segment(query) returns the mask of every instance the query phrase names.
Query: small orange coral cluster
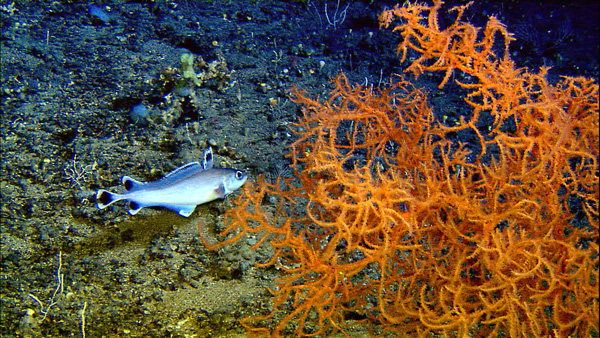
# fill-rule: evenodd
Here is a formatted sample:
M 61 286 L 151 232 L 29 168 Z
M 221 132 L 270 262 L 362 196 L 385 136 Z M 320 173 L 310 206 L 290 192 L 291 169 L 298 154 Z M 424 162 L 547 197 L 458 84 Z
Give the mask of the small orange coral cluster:
M 347 330 L 348 324 L 370 323 L 375 332 L 394 332 L 427 337 L 432 333 L 447 336 L 510 337 L 587 336 L 598 333 L 598 199 L 599 103 L 597 83 L 583 78 L 565 78 L 554 86 L 546 82 L 546 68 L 535 74 L 515 67 L 506 53 L 501 59 L 494 54 L 496 33 L 503 37 L 506 52 L 512 35 L 493 16 L 478 38 L 478 29 L 460 19 L 466 6 L 453 9 L 458 15 L 454 23 L 443 30 L 436 24 L 440 1 L 433 6 L 407 4 L 382 13 L 380 22 L 387 27 L 400 17 L 395 29 L 403 38 L 398 50 L 403 56 L 416 52 L 419 56 L 407 70 L 417 75 L 423 72 L 446 71 L 442 87 L 457 70 L 464 75 L 458 85 L 470 91 L 464 100 L 473 112 L 451 127 L 435 119 L 425 94 L 400 77 L 379 91 L 348 84 L 346 77 L 340 75 L 330 96 L 324 103 L 294 91 L 295 101 L 304 105 L 304 118 L 294 127 L 299 139 L 290 147 L 296 175 L 292 178 L 281 178 L 271 183 L 261 177 L 256 184 L 249 184 L 225 217 L 229 226 L 221 235 L 231 237 L 216 246 L 233 242 L 249 234 L 260 238 L 255 248 L 269 241 L 275 254 L 264 266 L 278 266 L 284 274 L 277 282 L 272 314 L 244 319 L 243 324 L 252 331 L 277 336 L 288 332 L 308 336 Z M 454 141 L 452 135 L 466 132 L 476 135 L 474 144 Z M 264 321 L 279 321 L 269 330 Z

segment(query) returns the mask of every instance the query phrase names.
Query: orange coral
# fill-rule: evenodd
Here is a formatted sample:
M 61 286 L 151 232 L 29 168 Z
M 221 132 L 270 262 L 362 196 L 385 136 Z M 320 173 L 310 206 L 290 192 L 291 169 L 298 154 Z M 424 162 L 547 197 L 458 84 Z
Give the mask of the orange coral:
M 470 91 L 464 101 L 472 108 L 472 115 L 462 118 L 459 125 L 447 126 L 436 120 L 423 92 L 401 78 L 379 91 L 349 85 L 344 75 L 339 76 L 327 101 L 314 100 L 295 90 L 295 101 L 304 105 L 304 116 L 294 129 L 299 138 L 290 148 L 296 177 L 269 183 L 261 177 L 256 184 L 249 184 L 225 216 L 228 227 L 221 235 L 231 237 L 211 247 L 225 245 L 252 233 L 260 238 L 255 248 L 269 241 L 275 254 L 264 266 L 278 265 L 283 272 L 274 294 L 273 313 L 242 320 L 251 331 L 278 336 L 290 330 L 299 336 L 322 335 L 337 331 L 345 332 L 350 324 L 369 322 L 374 329 L 425 336 L 431 333 L 460 337 L 508 335 L 512 337 L 587 336 L 598 332 L 598 141 L 598 84 L 588 79 L 567 77 L 554 86 L 545 80 L 546 68 L 535 74 L 515 67 L 506 53 L 501 59 L 493 54 L 496 32 L 503 36 L 505 52 L 512 36 L 493 16 L 482 32 L 460 18 L 468 5 L 452 9 L 458 14 L 454 24 L 441 31 L 436 21 L 441 2 L 431 6 L 408 4 L 383 13 L 379 19 L 386 28 L 399 16 L 400 24 L 394 28 L 403 38 L 398 49 L 404 59 L 410 49 L 422 55 L 406 70 L 415 73 L 445 71 L 442 87 L 457 70 L 467 75 L 468 81 L 456 83 Z M 478 145 L 455 142 L 449 135 L 459 132 L 475 134 Z M 489 128 L 481 128 L 484 114 L 492 117 Z M 265 320 L 279 321 L 273 330 L 262 325 Z

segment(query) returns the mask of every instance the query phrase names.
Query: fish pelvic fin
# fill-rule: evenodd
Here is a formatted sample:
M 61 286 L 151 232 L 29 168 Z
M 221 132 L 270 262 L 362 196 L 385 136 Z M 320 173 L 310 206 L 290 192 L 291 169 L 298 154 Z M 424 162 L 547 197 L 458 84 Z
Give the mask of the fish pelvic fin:
M 192 214 L 195 209 L 196 205 L 173 205 L 169 206 L 165 206 L 169 209 L 176 212 L 180 215 L 184 217 L 188 217 Z
M 99 209 L 103 209 L 117 201 L 122 200 L 122 195 L 109 192 L 110 191 L 102 190 L 98 190 L 96 197 L 97 206 Z

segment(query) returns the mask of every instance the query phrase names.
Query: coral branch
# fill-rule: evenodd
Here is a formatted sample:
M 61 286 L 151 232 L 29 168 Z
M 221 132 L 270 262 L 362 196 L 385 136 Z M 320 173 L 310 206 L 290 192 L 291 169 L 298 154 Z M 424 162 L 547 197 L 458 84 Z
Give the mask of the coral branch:
M 397 49 L 404 60 L 410 50 L 421 55 L 405 70 L 419 76 L 423 72 L 445 71 L 440 87 L 444 86 L 457 71 L 465 75 L 455 82 L 469 92 L 464 99 L 473 113 L 462 118 L 460 125 L 448 126 L 436 120 L 424 93 L 402 78 L 393 79 L 388 87 L 376 90 L 350 85 L 343 74 L 334 79 L 335 88 L 326 101 L 315 100 L 294 89 L 294 101 L 304 106 L 304 116 L 293 128 L 299 139 L 290 147 L 295 177 L 268 184 L 261 176 L 256 184 L 248 184 L 236 202 L 237 207 L 225 213 L 228 228 L 220 234 L 227 239 L 211 247 L 219 247 L 251 234 L 261 237 L 256 246 L 271 244 L 275 255 L 265 265 L 278 265 L 283 272 L 273 293 L 275 306 L 270 314 L 245 319 L 243 323 L 252 331 L 275 336 L 292 333 L 297 336 L 327 335 L 357 323 L 370 323 L 374 331 L 384 330 L 408 335 L 545 337 L 588 336 L 598 333 L 598 198 L 598 146 L 599 140 L 598 85 L 590 79 L 566 77 L 553 86 L 546 79 L 547 68 L 535 73 L 515 68 L 507 53 L 512 34 L 493 16 L 483 30 L 461 20 L 469 5 L 454 8 L 456 21 L 442 31 L 437 22 L 441 1 L 432 6 L 409 4 L 386 11 L 380 17 L 383 28 L 399 22 L 393 29 L 403 38 Z M 477 136 L 469 143 L 456 141 L 451 135 L 466 130 Z M 503 39 L 501 59 L 494 54 L 497 36 Z M 274 330 L 264 329 L 261 321 L 279 321 Z M 483 116 L 490 116 L 487 129 L 481 128 Z

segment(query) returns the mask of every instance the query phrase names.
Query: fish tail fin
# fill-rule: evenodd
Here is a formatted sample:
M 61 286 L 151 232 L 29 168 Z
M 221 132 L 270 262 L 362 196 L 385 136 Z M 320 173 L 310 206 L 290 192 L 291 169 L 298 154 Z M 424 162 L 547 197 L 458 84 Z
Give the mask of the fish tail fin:
M 117 201 L 123 199 L 121 195 L 109 192 L 105 190 L 99 190 L 96 195 L 97 208 L 102 209 L 112 204 Z

